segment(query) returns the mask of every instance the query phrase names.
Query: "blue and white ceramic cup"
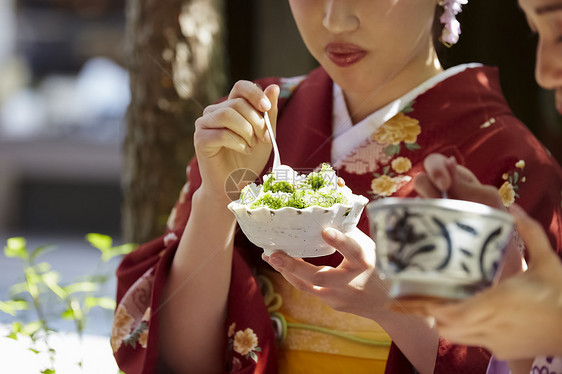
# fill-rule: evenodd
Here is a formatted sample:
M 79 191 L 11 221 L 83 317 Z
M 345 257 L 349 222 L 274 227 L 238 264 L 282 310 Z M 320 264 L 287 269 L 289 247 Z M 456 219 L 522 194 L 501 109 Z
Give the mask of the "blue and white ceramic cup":
M 370 223 L 371 235 L 376 244 L 377 268 L 381 278 L 389 282 L 390 296 L 399 299 L 434 298 L 443 299 L 459 299 L 467 297 L 484 288 L 490 286 L 500 265 L 503 253 L 513 230 L 514 219 L 506 212 L 482 204 L 451 199 L 391 198 L 387 198 L 370 203 L 367 207 Z

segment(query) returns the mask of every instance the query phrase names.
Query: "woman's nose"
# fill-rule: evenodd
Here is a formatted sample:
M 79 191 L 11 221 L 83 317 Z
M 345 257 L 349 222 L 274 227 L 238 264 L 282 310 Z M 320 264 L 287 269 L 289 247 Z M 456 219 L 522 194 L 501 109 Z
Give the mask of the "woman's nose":
M 325 12 L 323 20 L 323 26 L 332 33 L 336 34 L 340 34 L 355 31 L 359 26 L 359 19 L 353 10 L 351 1 L 347 0 L 325 0 Z
M 553 45 L 547 45 L 544 41 L 540 40 L 537 49 L 536 69 L 535 71 L 536 79 L 539 85 L 546 89 L 553 89 L 562 87 L 562 56 L 560 56 L 560 52 L 557 52 Z

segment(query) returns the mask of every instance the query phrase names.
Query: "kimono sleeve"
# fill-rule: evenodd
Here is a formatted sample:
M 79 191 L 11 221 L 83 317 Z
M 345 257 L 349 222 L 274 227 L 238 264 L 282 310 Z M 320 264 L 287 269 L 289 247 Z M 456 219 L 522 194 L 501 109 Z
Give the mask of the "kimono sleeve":
M 126 374 L 169 372 L 158 359 L 158 312 L 162 299 L 162 293 L 170 272 L 171 265 L 190 213 L 192 196 L 200 185 L 201 180 L 196 160 L 193 160 L 187 168 L 187 181 L 169 218 L 166 233 L 162 236 L 141 246 L 135 251 L 124 257 L 117 271 L 117 305 L 112 328 L 111 345 L 118 365 Z M 239 253 L 243 249 L 235 247 L 231 283 L 228 304 L 228 314 L 224 329 L 225 333 L 225 372 L 236 373 L 276 373 L 275 339 L 271 322 L 257 283 L 252 274 L 250 267 Z
M 562 258 L 562 170 L 560 166 L 547 150 L 522 123 L 511 115 L 496 117 L 490 126 L 480 130 L 481 134 L 476 135 L 468 141 L 460 151 L 464 156 L 463 164 L 474 172 L 482 183 L 490 184 L 498 188 L 504 205 L 508 210 L 511 205 L 515 203 L 522 207 L 530 216 L 539 221 L 547 233 L 554 251 Z

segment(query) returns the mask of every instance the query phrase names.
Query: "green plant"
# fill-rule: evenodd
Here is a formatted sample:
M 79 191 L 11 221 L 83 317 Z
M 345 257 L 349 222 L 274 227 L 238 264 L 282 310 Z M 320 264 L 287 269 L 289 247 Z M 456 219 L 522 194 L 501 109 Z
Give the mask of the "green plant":
M 42 370 L 41 374 L 51 374 L 55 373 L 54 365 L 57 352 L 49 344 L 49 336 L 58 332 L 50 327 L 54 319 L 72 320 L 79 339 L 82 339 L 87 317 L 93 307 L 115 310 L 115 300 L 108 297 L 97 297 L 96 293 L 110 278 L 111 274 L 103 273 L 102 266 L 115 256 L 126 254 L 135 249 L 135 245 L 129 244 L 114 246 L 112 238 L 101 234 L 91 233 L 85 236 L 87 241 L 101 252 L 100 260 L 94 273 L 67 285 L 62 285 L 59 273 L 51 269 L 51 265 L 47 262 L 37 262 L 38 258 L 54 246 L 41 246 L 29 252 L 25 238 L 19 237 L 9 238 L 4 249 L 5 257 L 18 258 L 22 261 L 23 269 L 23 282 L 12 285 L 10 289 L 11 299 L 6 301 L 0 301 L 0 310 L 17 318 L 20 311 L 35 311 L 36 320 L 25 322 L 16 318 L 12 324 L 8 337 L 16 340 L 21 336 L 29 337 L 31 341 L 30 350 L 35 353 L 47 352 L 50 363 L 49 367 Z M 56 315 L 46 314 L 45 303 L 54 295 L 54 305 L 48 309 L 57 311 Z M 76 364 L 82 368 L 82 359 Z

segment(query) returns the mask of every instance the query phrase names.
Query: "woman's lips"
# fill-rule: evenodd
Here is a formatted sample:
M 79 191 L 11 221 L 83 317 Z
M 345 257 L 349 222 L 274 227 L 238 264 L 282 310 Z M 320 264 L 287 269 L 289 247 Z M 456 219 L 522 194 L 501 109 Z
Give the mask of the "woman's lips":
M 361 60 L 365 56 L 367 52 L 359 47 L 353 44 L 345 43 L 330 43 L 325 47 L 325 51 L 330 60 L 335 64 L 341 67 L 347 67 L 352 65 Z

